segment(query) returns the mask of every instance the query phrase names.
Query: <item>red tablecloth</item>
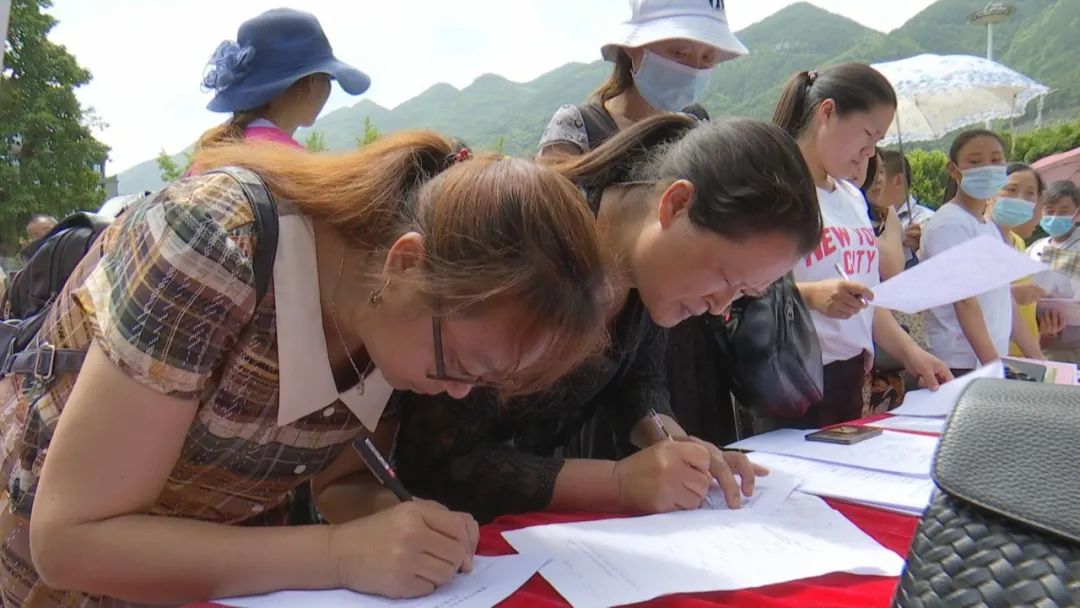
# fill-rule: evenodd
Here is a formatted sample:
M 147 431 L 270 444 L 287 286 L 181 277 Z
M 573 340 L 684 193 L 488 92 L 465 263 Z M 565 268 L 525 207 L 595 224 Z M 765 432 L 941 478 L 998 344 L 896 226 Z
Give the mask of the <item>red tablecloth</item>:
M 671 608 L 726 607 L 783 608 L 834 607 L 867 608 L 888 606 L 897 583 L 897 578 L 832 574 L 824 576 L 748 590 L 669 596 L 638 605 Z M 830 504 L 885 547 L 905 556 L 914 534 L 917 519 L 861 506 L 830 500 Z M 502 555 L 514 552 L 500 534 L 504 531 L 537 525 L 599 519 L 595 514 L 532 513 L 523 515 L 501 517 L 491 524 L 482 527 L 478 553 L 484 555 Z M 569 606 L 538 573 L 499 606 L 503 608 L 540 608 Z M 201 604 L 189 608 L 219 608 L 213 604 Z
M 744 608 L 805 608 L 816 607 L 863 608 L 884 607 L 890 604 L 897 582 L 895 577 L 858 576 L 840 573 L 748 590 L 670 596 L 636 605 L 663 608 L 739 607 Z M 906 558 L 919 519 L 834 500 L 827 501 L 861 529 L 887 548 Z M 604 518 L 595 514 L 530 513 L 522 515 L 504 516 L 482 527 L 478 553 L 482 555 L 499 555 L 515 553 L 500 534 L 505 531 L 543 524 L 572 522 Z M 551 608 L 569 606 L 566 602 L 538 573 L 499 606 L 503 608 Z M 847 424 L 867 424 L 889 416 L 876 415 Z M 220 608 L 214 604 L 201 604 L 190 608 Z
M 862 608 L 888 606 L 897 583 L 897 578 L 833 574 L 825 576 L 749 590 L 670 596 L 639 605 L 672 608 L 684 608 L 724 606 L 729 607 L 783 608 L 820 606 Z M 884 546 L 906 557 L 918 519 L 837 501 L 829 503 Z M 479 552 L 486 555 L 499 555 L 513 552 L 500 533 L 504 531 L 535 525 L 596 519 L 595 515 L 580 515 L 536 513 L 500 518 L 481 529 Z M 537 575 L 499 606 L 506 608 L 542 608 L 568 605 L 541 576 Z

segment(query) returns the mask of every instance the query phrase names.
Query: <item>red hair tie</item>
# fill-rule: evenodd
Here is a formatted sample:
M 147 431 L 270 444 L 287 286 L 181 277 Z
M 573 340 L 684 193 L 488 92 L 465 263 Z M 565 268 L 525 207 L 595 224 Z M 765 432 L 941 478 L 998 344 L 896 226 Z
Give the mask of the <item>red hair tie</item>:
M 454 154 L 452 158 L 454 163 L 458 163 L 472 158 L 472 153 L 467 147 L 463 147 Z

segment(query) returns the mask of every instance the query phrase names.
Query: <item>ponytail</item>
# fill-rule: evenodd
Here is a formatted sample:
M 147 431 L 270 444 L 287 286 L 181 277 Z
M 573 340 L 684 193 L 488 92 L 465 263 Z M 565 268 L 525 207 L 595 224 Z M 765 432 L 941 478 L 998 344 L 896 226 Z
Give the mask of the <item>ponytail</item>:
M 807 99 L 809 91 L 814 79 L 810 75 L 810 71 L 801 71 L 790 77 L 783 90 L 772 119 L 773 124 L 783 129 L 790 135 L 797 138 L 804 128 L 809 116 L 807 109 Z
M 493 155 L 475 157 L 456 149 L 455 142 L 432 131 L 399 132 L 352 151 L 317 155 L 264 141 L 205 148 L 196 159 L 202 168 L 240 165 L 258 173 L 277 196 L 289 201 L 310 220 L 333 227 L 348 239 L 357 256 L 382 255 L 401 235 L 413 230 L 423 235 L 424 257 L 422 272 L 394 278 L 397 283 L 406 283 L 434 315 L 471 314 L 508 300 L 523 309 L 522 321 L 514 328 L 521 345 L 538 344 L 538 356 L 529 363 L 519 361 L 494 376 L 513 374 L 505 382 L 497 380 L 504 397 L 544 390 L 603 345 L 607 296 L 606 267 L 594 220 L 576 187 L 553 170 L 522 159 Z M 385 278 L 368 275 L 365 280 L 376 282 Z
M 956 196 L 958 192 L 958 184 L 954 178 L 950 175 L 948 176 L 941 203 L 943 205 L 953 200 Z
M 313 155 L 304 150 L 263 142 L 220 145 L 202 149 L 194 160 L 201 171 L 229 165 L 241 166 L 259 173 L 277 195 L 292 202 L 301 212 L 314 220 L 332 225 L 361 244 L 371 247 L 383 245 L 390 236 L 399 236 L 395 224 L 402 220 L 403 202 L 410 197 L 417 186 L 447 167 L 455 151 L 453 141 L 433 132 L 403 132 L 382 138 L 362 148 L 342 153 Z
M 896 94 L 888 80 L 878 71 L 866 64 L 852 62 L 833 66 L 819 72 L 815 70 L 798 72 L 788 80 L 775 110 L 772 122 L 796 138 L 803 134 L 820 104 L 827 99 L 833 100 L 838 114 L 842 115 L 852 112 L 868 112 L 883 104 L 896 109 L 897 103 Z
M 682 114 L 662 114 L 637 123 L 585 155 L 556 164 L 555 169 L 581 187 L 600 188 L 627 182 L 654 182 L 662 184 L 684 179 L 695 185 L 695 196 L 689 209 L 689 220 L 697 227 L 739 242 L 760 234 L 777 233 L 791 237 L 801 255 L 819 244 L 822 223 L 813 179 L 794 139 L 778 127 L 755 120 L 732 119 L 706 124 Z
M 558 172 L 583 188 L 604 188 L 617 183 L 634 180 L 640 169 L 657 150 L 665 144 L 679 140 L 701 123 L 693 117 L 679 113 L 663 113 L 638 122 L 626 129 L 622 130 L 602 145 L 583 155 L 568 158 L 557 163 L 554 167 Z
M 200 137 L 195 146 L 196 153 L 205 148 L 243 141 L 246 128 L 252 123 L 264 115 L 267 106 L 263 106 L 255 109 L 236 112 L 227 121 L 204 132 Z

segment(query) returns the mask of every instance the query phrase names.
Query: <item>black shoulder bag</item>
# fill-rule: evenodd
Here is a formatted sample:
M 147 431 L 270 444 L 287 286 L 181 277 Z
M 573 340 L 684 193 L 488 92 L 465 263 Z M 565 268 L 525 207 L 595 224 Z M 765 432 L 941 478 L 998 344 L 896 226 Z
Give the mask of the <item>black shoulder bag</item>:
M 1076 456 L 1080 440 L 1080 388 L 1010 380 L 977 380 L 966 390 L 951 415 L 937 451 L 932 473 L 937 489 L 917 529 L 895 599 L 895 607 L 947 608 L 1026 606 L 1080 606 L 1080 477 Z
M 709 317 L 709 324 L 719 348 L 729 363 L 733 394 L 743 404 L 762 414 L 782 418 L 798 418 L 823 397 L 823 370 L 821 350 L 809 310 L 799 293 L 790 274 L 777 281 L 760 297 L 744 297 L 733 303 L 727 317 Z

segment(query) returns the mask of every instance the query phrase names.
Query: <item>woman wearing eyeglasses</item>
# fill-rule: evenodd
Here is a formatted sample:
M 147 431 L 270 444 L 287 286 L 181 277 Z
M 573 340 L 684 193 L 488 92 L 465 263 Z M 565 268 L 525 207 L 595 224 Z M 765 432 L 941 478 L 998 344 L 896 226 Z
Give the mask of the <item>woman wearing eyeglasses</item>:
M 471 566 L 478 533 L 474 519 L 425 500 L 412 501 L 368 518 L 337 526 L 284 526 L 291 490 L 342 461 L 352 461 L 352 440 L 377 428 L 393 388 L 463 398 L 480 382 L 510 396 L 541 390 L 582 362 L 602 341 L 606 277 L 594 221 L 571 181 L 522 159 L 468 158 L 441 135 L 403 133 L 346 154 L 314 155 L 285 146 L 253 142 L 208 148 L 196 159 L 204 174 L 177 182 L 126 212 L 101 238 L 58 296 L 38 338 L 65 353 L 87 351 L 80 371 L 49 378 L 14 373 L 0 382 L 4 493 L 0 518 L 0 604 L 41 606 L 174 604 L 287 589 L 339 588 L 397 597 L 424 595 Z M 256 298 L 259 242 L 264 233 L 238 180 L 212 169 L 240 165 L 261 177 L 278 201 L 278 237 L 271 284 L 263 298 Z

